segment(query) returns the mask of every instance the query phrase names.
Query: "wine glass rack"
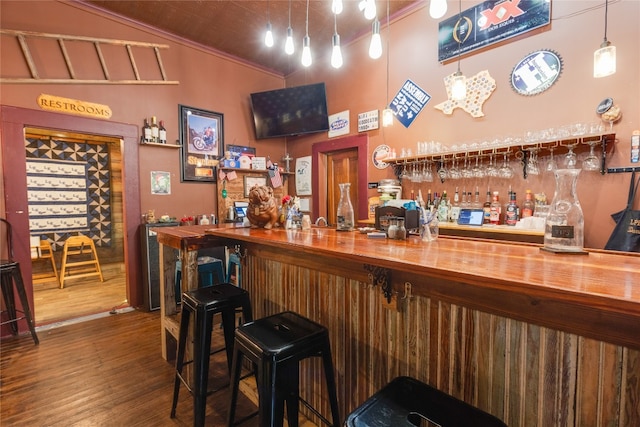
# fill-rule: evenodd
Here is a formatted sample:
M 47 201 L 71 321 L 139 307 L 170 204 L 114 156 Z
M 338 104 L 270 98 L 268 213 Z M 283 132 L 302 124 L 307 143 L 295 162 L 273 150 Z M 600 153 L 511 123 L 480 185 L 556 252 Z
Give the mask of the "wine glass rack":
M 523 179 L 527 178 L 527 168 L 532 152 L 540 153 L 545 151 L 558 153 L 562 148 L 567 151 L 581 147 L 588 147 L 594 143 L 600 145 L 601 150 L 600 157 L 600 173 L 603 175 L 608 171 L 606 167 L 607 147 L 616 142 L 616 133 L 604 133 L 575 136 L 559 139 L 503 145 L 487 146 L 476 146 L 469 148 L 403 157 L 383 160 L 393 166 L 395 175 L 400 179 L 403 169 L 408 166 L 418 163 L 430 162 L 437 166 L 436 170 L 443 166 L 443 164 L 457 160 L 484 158 L 492 155 L 497 156 L 513 153 L 522 165 Z M 444 184 L 445 178 L 437 177 Z M 433 174 L 435 179 L 437 174 Z

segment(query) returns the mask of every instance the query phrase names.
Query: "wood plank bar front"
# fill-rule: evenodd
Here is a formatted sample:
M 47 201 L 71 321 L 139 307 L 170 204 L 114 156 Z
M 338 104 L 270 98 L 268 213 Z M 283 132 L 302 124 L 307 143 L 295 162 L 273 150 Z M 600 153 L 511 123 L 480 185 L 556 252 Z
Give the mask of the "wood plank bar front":
M 342 418 L 397 375 L 411 375 L 503 419 L 509 426 L 640 425 L 640 302 L 640 256 L 593 251 L 586 255 L 561 255 L 540 251 L 540 246 L 444 238 L 432 243 L 421 242 L 415 235 L 404 241 L 369 239 L 364 235 L 321 228 L 306 230 L 231 228 L 207 228 L 208 245 L 239 245 L 243 260 L 243 285 L 250 293 L 256 319 L 283 310 L 293 310 L 329 327 Z M 303 397 L 326 414 L 329 410 L 318 363 L 310 362 L 301 371 L 301 390 Z M 394 294 L 391 304 L 372 280 L 367 265 L 387 271 Z

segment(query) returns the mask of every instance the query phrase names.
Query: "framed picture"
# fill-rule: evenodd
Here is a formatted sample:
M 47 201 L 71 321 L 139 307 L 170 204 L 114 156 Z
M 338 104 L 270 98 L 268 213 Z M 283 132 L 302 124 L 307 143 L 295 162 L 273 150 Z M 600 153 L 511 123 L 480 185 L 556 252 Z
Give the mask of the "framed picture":
M 223 114 L 186 106 L 179 104 L 179 115 L 181 155 L 181 181 L 216 182 L 216 169 L 220 160 L 224 155 Z
M 266 177 L 246 176 L 244 176 L 244 195 L 245 197 L 249 197 L 249 193 L 252 187 L 256 185 L 261 186 L 263 186 L 267 184 Z

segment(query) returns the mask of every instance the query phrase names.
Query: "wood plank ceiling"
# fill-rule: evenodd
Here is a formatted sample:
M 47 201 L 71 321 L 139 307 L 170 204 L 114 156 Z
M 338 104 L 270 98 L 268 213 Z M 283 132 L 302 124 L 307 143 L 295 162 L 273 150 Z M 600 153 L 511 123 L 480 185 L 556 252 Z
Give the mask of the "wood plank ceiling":
M 286 76 L 300 67 L 300 57 L 306 24 L 307 2 L 299 0 L 291 1 L 281 0 L 275 1 L 161 0 L 133 1 L 106 0 L 86 0 L 85 3 L 217 50 Z M 334 24 L 334 19 L 331 10 L 331 0 L 311 0 L 309 4 L 308 32 L 315 62 L 329 62 Z M 343 0 L 344 9 L 337 19 L 337 29 L 343 46 L 357 38 L 371 33 L 372 22 L 364 18 L 356 0 Z M 395 0 L 387 2 L 377 0 L 377 15 L 384 31 L 388 6 L 391 19 L 406 13 L 424 1 L 409 1 Z M 291 26 L 293 30 L 296 52 L 290 56 L 284 53 L 284 41 L 289 21 L 289 6 L 291 6 Z M 264 43 L 264 36 L 268 19 L 272 24 L 275 42 L 273 48 L 267 48 Z

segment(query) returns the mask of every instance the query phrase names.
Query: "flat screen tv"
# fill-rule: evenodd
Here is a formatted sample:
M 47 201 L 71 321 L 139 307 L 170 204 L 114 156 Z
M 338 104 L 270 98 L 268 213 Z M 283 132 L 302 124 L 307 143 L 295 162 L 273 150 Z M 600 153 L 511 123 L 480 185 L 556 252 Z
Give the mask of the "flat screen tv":
M 251 104 L 255 128 L 256 139 L 273 138 L 306 134 L 325 131 L 329 129 L 325 87 L 324 83 L 313 84 L 261 92 L 251 94 Z

